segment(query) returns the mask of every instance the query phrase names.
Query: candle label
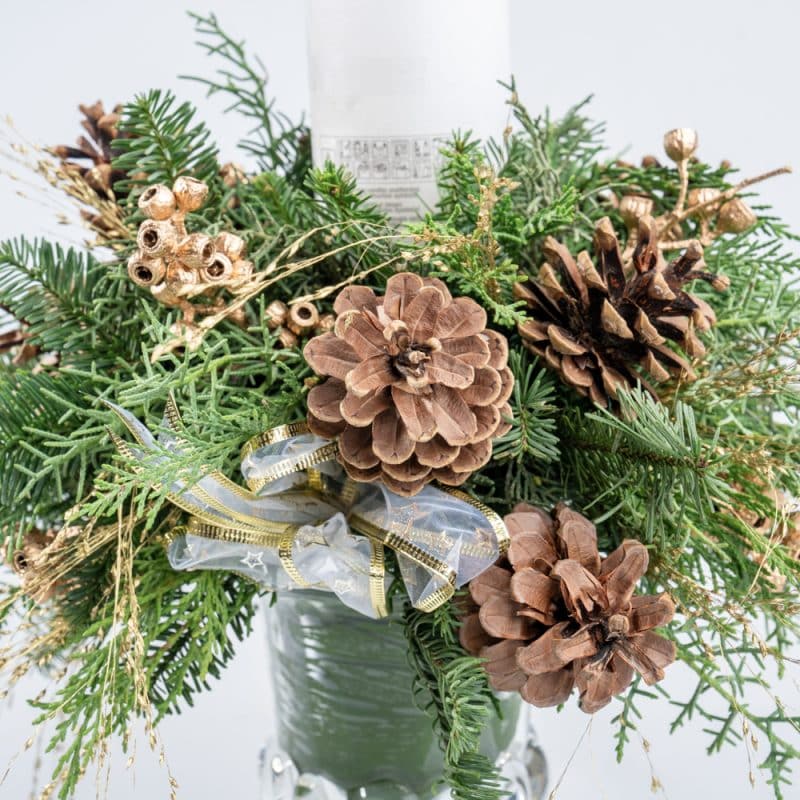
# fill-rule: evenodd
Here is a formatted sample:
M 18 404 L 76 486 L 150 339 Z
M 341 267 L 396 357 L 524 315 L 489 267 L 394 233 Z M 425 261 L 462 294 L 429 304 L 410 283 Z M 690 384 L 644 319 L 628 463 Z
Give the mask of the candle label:
M 328 160 L 347 169 L 355 178 L 360 188 L 368 192 L 395 223 L 417 219 L 420 213 L 436 204 L 437 196 L 436 177 L 442 162 L 440 149 L 447 138 L 445 134 L 430 135 L 382 136 L 322 136 L 316 144 L 316 163 L 321 164 Z

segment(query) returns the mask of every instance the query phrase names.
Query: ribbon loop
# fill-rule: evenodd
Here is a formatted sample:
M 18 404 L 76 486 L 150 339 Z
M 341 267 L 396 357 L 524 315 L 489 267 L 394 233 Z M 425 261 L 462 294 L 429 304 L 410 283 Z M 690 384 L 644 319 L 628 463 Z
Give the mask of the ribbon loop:
M 281 426 L 255 437 L 242 448 L 242 473 L 249 489 L 242 488 L 217 471 L 209 471 L 192 483 L 178 479 L 168 489 L 167 499 L 191 515 L 186 526 L 175 530 L 168 540 L 167 556 L 176 570 L 216 569 L 234 571 L 271 589 L 310 588 L 332 591 L 347 605 L 371 617 L 385 616 L 388 581 L 384 564 L 385 547 L 394 551 L 412 605 L 428 612 L 447 601 L 458 588 L 489 567 L 506 550 L 509 536 L 499 516 L 463 493 L 443 491 L 428 485 L 413 498 L 400 497 L 379 484 L 357 483 L 348 478 L 335 460 L 338 445 L 309 433 L 303 423 Z M 108 403 L 135 438 L 138 446 L 115 440 L 119 449 L 137 459 L 146 456 L 159 462 L 186 458 L 186 447 L 179 434 L 182 425 L 176 405 L 170 399 L 158 438 L 126 410 Z

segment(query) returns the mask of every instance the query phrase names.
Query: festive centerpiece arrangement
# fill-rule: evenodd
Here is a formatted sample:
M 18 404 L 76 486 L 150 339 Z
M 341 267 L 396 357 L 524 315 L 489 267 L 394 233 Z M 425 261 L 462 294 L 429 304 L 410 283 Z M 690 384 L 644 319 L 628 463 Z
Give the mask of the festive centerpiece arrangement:
M 220 67 L 204 84 L 253 124 L 242 146 L 247 166 L 223 162 L 195 107 L 157 89 L 114 108 L 81 105 L 84 131 L 76 146 L 15 146 L 11 154 L 73 200 L 93 238 L 83 250 L 24 237 L 0 244 L 0 538 L 10 576 L 0 596 L 0 662 L 6 691 L 31 669 L 47 669 L 50 688 L 34 700 L 59 762 L 41 797 L 68 798 L 115 734 L 127 741 L 132 720 L 142 717 L 155 749 L 159 719 L 182 711 L 221 674 L 266 596 L 278 723 L 269 751 L 269 797 L 451 797 L 467 800 L 541 796 L 544 769 L 528 734 L 533 708 L 576 703 L 588 714 L 612 704 L 619 757 L 649 702 L 674 704 L 676 726 L 695 724 L 708 731 L 710 752 L 743 738 L 753 754 L 750 780 L 764 780 L 779 799 L 791 781 L 800 717 L 771 689 L 768 666 L 783 670 L 798 633 L 800 448 L 798 356 L 800 269 L 795 236 L 753 196 L 752 186 L 787 169 L 741 179 L 732 164 L 706 164 L 695 131 L 679 127 L 664 136 L 664 154 L 633 163 L 605 158 L 601 131 L 580 103 L 560 118 L 528 113 L 513 82 L 506 88 L 514 123 L 487 142 L 459 132 L 439 143 L 438 203 L 410 222 L 397 223 L 334 162 L 311 166 L 311 130 L 277 112 L 260 69 L 212 16 L 194 18 L 201 42 Z M 687 697 L 660 682 L 676 660 L 696 676 Z

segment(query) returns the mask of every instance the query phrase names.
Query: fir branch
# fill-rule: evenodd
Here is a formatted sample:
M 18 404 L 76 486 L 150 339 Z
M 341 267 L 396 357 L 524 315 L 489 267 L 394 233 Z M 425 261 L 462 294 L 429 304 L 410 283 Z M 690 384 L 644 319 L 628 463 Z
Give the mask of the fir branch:
M 295 124 L 284 114 L 275 110 L 275 100 L 267 96 L 268 74 L 258 57 L 248 58 L 243 42 L 237 42 L 223 30 L 214 14 L 204 16 L 190 12 L 190 17 L 194 20 L 196 32 L 201 39 L 196 43 L 210 55 L 219 58 L 223 63 L 216 71 L 216 79 L 191 76 L 181 76 L 206 86 L 208 96 L 226 95 L 231 102 L 226 111 L 235 110 L 249 120 L 253 126 L 248 132 L 248 137 L 239 142 L 240 149 L 257 158 L 260 169 L 282 174 L 291 185 L 298 186 L 302 184 L 311 165 L 310 132 L 302 119 Z
M 542 233 L 558 236 L 568 247 L 585 248 L 590 241 L 594 220 L 607 211 L 600 195 L 605 188 L 598 178 L 596 162 L 604 147 L 602 140 L 605 126 L 591 121 L 584 113 L 589 97 L 572 107 L 560 118 L 553 118 L 548 108 L 541 116 L 533 117 L 522 102 L 513 79 L 506 87 L 510 91 L 509 105 L 521 129 L 507 134 L 501 143 L 492 142 L 489 147 L 492 160 L 501 176 L 518 184 L 512 194 L 514 210 L 524 221 L 540 219 L 538 226 L 533 226 L 509 255 L 521 265 L 537 269 L 541 240 L 532 239 L 538 227 Z
M 510 261 L 521 263 L 526 260 L 531 239 L 555 234 L 575 222 L 580 196 L 571 178 L 555 193 L 551 202 L 534 207 L 521 205 L 517 196 L 524 187 L 522 183 L 506 174 L 504 160 L 492 157 L 492 150 L 487 154 L 480 142 L 457 133 L 442 149 L 444 163 L 438 177 L 439 201 L 434 217 L 441 224 L 467 234 L 478 228 L 481 203 L 476 201 L 486 180 L 479 177 L 485 173 L 486 165 L 490 163 L 509 189 L 495 205 L 491 212 L 492 233 Z
M 113 161 L 114 168 L 125 172 L 129 177 L 120 183 L 122 191 L 127 193 L 146 184 L 163 183 L 170 187 L 180 175 L 190 175 L 209 184 L 215 183 L 219 169 L 216 146 L 210 142 L 210 132 L 203 122 L 195 122 L 196 109 L 187 101 L 178 105 L 175 95 L 168 91 L 152 90 L 124 106 L 120 127 L 121 138 L 115 140 L 114 145 L 119 154 Z
M 132 355 L 130 340 L 121 334 L 123 328 L 131 325 L 129 301 L 126 292 L 120 292 L 107 267 L 90 255 L 43 241 L 21 238 L 0 243 L 0 306 L 6 309 L 20 322 L 26 325 L 30 343 L 44 352 L 57 353 L 62 366 L 85 366 L 90 363 L 98 367 L 110 367 L 118 361 L 127 361 Z
M 479 749 L 481 732 L 495 709 L 495 699 L 480 661 L 464 652 L 458 642 L 459 622 L 456 603 L 449 603 L 430 613 L 421 612 L 407 604 L 403 620 L 410 653 L 410 661 L 416 672 L 415 693 L 421 708 L 431 714 L 445 758 L 445 779 L 450 787 L 454 800 L 498 800 L 505 794 L 503 782 L 495 766 Z
M 563 446 L 568 465 L 568 479 L 580 495 L 590 499 L 584 507 L 591 508 L 599 503 L 632 522 L 631 529 L 640 528 L 637 537 L 649 542 L 657 540 L 662 548 L 683 526 L 682 521 L 691 508 L 701 520 L 713 511 L 715 501 L 724 501 L 728 495 L 725 482 L 720 477 L 723 459 L 714 454 L 715 442 L 705 442 L 698 434 L 692 408 L 680 402 L 675 404 L 674 415 L 642 389 L 637 388 L 629 392 L 619 391 L 620 418 L 602 409 L 585 415 L 573 414 L 565 419 Z
M 512 411 L 509 420 L 511 427 L 507 434 L 493 442 L 493 459 L 500 465 L 507 464 L 506 479 L 503 483 L 504 496 L 511 498 L 530 499 L 535 493 L 535 485 L 543 470 L 543 465 L 559 459 L 559 442 L 556 430 L 554 384 L 549 373 L 536 368 L 525 351 L 511 351 L 509 365 L 515 377 L 514 391 L 510 400 Z
M 524 303 L 514 299 L 513 287 L 520 277 L 517 265 L 504 255 L 503 247 L 497 236 L 498 228 L 520 227 L 521 220 L 514 218 L 510 222 L 507 217 L 511 204 L 510 192 L 516 187 L 509 179 L 498 177 L 481 157 L 471 165 L 475 190 L 467 195 L 467 201 L 472 208 L 465 212 L 462 208 L 454 209 L 450 217 L 442 221 L 430 216 L 423 224 L 412 227 L 418 247 L 424 251 L 424 261 L 430 261 L 432 274 L 455 284 L 461 293 L 471 295 L 490 312 L 495 324 L 512 328 L 525 317 L 520 310 Z M 465 227 L 469 229 L 468 233 L 461 232 Z

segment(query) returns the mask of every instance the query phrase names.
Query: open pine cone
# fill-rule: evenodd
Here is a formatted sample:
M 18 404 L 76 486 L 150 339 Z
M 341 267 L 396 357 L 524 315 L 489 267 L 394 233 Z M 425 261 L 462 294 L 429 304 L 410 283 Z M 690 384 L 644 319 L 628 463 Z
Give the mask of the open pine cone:
M 333 303 L 336 316 L 334 330 L 310 340 L 303 352 L 314 372 L 328 379 L 311 390 L 308 399 L 308 427 L 319 436 L 339 439 L 339 458 L 349 476 L 358 481 L 382 480 L 392 491 L 407 496 L 415 494 L 433 478 L 447 485 L 457 486 L 491 459 L 493 438 L 506 432 L 511 409 L 507 402 L 513 389 L 513 375 L 507 366 L 508 346 L 505 337 L 486 328 L 486 312 L 470 298 L 454 298 L 439 279 L 424 279 L 412 273 L 399 273 L 388 279 L 385 296 L 376 296 L 371 289 L 361 286 L 346 287 Z
M 580 393 L 605 408 L 621 388 L 630 388 L 640 381 L 655 397 L 657 393 L 644 376 L 660 383 L 675 375 L 690 380 L 696 377 L 689 362 L 666 344 L 668 339 L 678 344 L 690 358 L 702 355 L 705 349 L 696 332 L 708 330 L 716 321 L 713 310 L 705 301 L 686 292 L 683 285 L 700 278 L 720 290 L 727 287 L 728 279 L 705 272 L 702 247 L 693 241 L 679 258 L 667 265 L 658 245 L 651 216 L 640 219 L 637 242 L 632 258 L 632 269 L 625 268 L 616 234 L 608 217 L 597 223 L 594 237 L 595 263 L 584 250 L 574 259 L 568 249 L 550 237 L 544 242 L 545 263 L 537 279 L 516 285 L 516 294 L 528 302 L 532 317 L 518 327 L 526 346 Z
M 112 161 L 116 154 L 112 148 L 113 140 L 119 137 L 118 127 L 122 106 L 118 105 L 112 112 L 106 113 L 102 102 L 98 101 L 92 105 L 79 105 L 83 117 L 81 124 L 86 134 L 79 137 L 75 146 L 61 145 L 53 147 L 52 151 L 62 162 L 65 166 L 78 172 L 95 191 L 102 195 L 106 195 L 112 191 L 115 183 L 126 177 L 125 172 L 112 169 Z
M 557 705 L 565 701 L 577 685 L 581 709 L 592 714 L 629 686 L 636 670 L 650 686 L 663 678 L 664 668 L 675 660 L 675 645 L 651 630 L 672 620 L 675 608 L 670 596 L 633 596 L 635 586 L 648 568 L 648 552 L 642 543 L 627 539 L 604 560 L 598 553 L 595 527 L 583 516 L 560 503 L 552 517 L 540 509 L 522 503 L 505 520 L 512 541 L 506 558 L 470 582 L 470 594 L 477 607 L 465 618 L 460 633 L 461 643 L 468 651 L 485 659 L 491 685 L 497 690 L 518 690 L 525 701 L 540 707 Z

